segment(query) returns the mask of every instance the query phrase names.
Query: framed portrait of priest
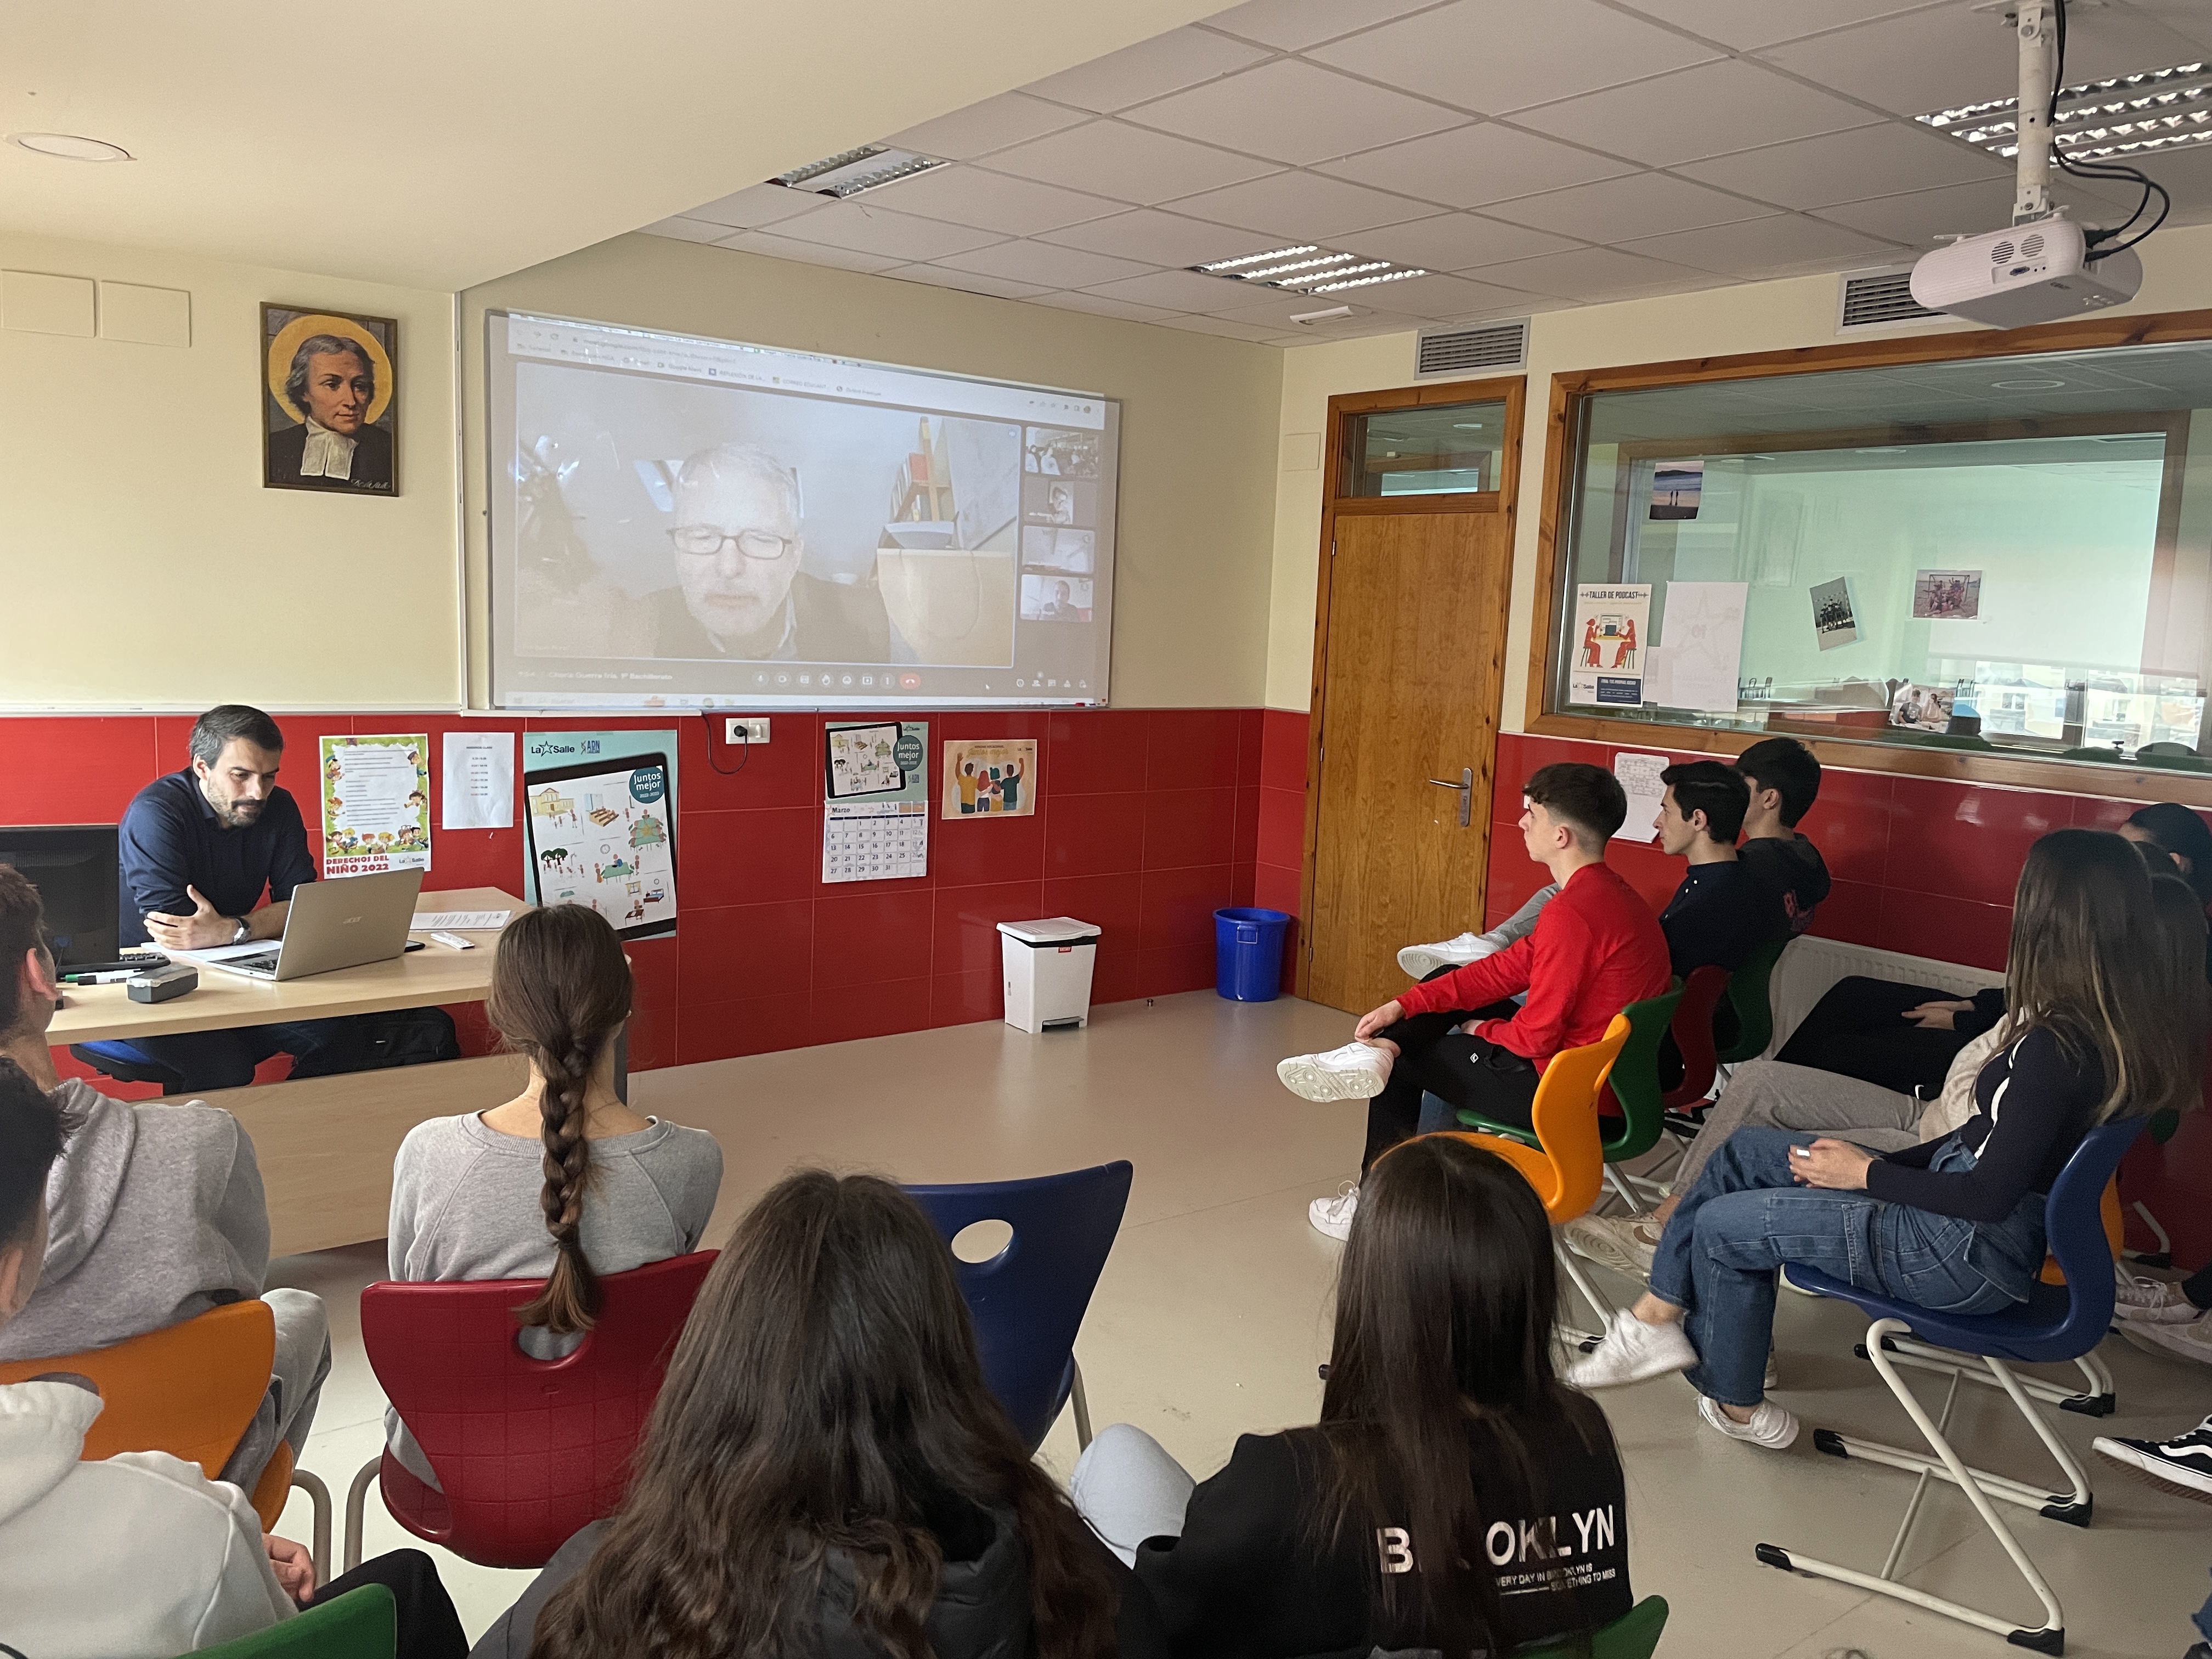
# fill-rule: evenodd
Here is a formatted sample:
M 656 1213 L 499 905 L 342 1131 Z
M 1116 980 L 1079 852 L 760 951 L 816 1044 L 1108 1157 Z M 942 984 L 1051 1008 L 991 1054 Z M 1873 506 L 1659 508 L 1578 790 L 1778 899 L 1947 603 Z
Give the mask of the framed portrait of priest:
M 397 320 L 391 319 L 266 303 L 260 306 L 264 374 L 264 483 L 265 487 L 388 496 L 398 494 L 397 455 L 399 359 Z

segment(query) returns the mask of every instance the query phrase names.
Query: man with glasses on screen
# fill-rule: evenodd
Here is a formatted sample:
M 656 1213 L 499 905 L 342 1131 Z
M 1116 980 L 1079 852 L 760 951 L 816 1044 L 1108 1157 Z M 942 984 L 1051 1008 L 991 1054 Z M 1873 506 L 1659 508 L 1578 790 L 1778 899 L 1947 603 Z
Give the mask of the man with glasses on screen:
M 678 585 L 647 596 L 655 611 L 658 655 L 750 661 L 891 662 L 889 619 L 872 586 L 841 586 L 801 571 L 805 549 L 799 484 L 795 474 L 759 447 L 731 442 L 695 453 L 682 463 L 674 489 L 675 522 L 668 531 Z

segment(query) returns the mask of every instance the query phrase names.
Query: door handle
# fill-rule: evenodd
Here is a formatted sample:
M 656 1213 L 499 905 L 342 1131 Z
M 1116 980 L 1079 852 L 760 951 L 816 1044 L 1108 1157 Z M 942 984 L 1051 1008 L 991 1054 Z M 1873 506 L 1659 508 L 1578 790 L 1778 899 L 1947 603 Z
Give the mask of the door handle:
M 1455 790 L 1460 793 L 1458 822 L 1462 827 L 1470 826 L 1474 775 L 1470 768 L 1463 768 L 1460 780 L 1456 781 L 1431 778 L 1428 781 L 1431 785 Z

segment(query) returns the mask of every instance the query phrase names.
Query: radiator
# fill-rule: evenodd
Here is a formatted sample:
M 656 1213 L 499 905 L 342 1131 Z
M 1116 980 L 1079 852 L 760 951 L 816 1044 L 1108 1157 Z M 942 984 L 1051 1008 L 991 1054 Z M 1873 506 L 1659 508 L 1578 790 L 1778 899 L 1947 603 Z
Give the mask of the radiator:
M 1761 1058 L 1771 1058 L 1826 992 L 1841 979 L 1856 975 L 1937 988 L 1959 999 L 2004 982 L 2002 972 L 1903 954 L 1807 934 L 1796 940 L 1783 953 L 1769 983 L 1776 1035 Z

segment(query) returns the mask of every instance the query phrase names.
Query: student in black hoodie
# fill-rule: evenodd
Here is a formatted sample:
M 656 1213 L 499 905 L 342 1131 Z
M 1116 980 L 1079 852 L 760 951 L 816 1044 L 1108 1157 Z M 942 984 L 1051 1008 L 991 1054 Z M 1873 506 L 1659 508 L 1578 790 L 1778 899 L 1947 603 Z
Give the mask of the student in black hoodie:
M 1753 744 L 1736 757 L 1734 768 L 1744 779 L 1750 791 L 1739 856 L 1749 875 L 1772 895 L 1790 938 L 1807 931 L 1817 906 L 1830 892 L 1830 878 L 1817 847 L 1795 827 L 1817 800 L 1821 780 L 1820 764 L 1806 746 L 1790 737 L 1774 737 Z
M 913 1199 L 881 1178 L 805 1170 L 784 1178 L 743 1218 L 702 1286 L 637 1452 L 636 1472 L 623 1509 L 574 1537 L 473 1650 L 479 1659 L 581 1659 L 644 1652 L 676 1659 L 802 1654 L 824 1659 L 1106 1659 L 1114 1652 L 1118 1568 L 1024 1446 L 985 1383 L 949 1253 Z
M 1365 1659 L 1371 1652 L 1430 1650 L 1455 1659 L 1596 1628 L 1631 1607 L 1621 1467 L 1603 1413 L 1556 1380 L 1552 1364 L 1556 1278 L 1547 1220 L 1527 1182 L 1473 1137 L 1443 1133 L 1401 1142 L 1370 1170 L 1340 1270 L 1334 1340 L 1319 1424 L 1277 1434 L 1240 1436 L 1227 1467 L 1194 1488 L 1158 1443 L 1127 1425 L 1108 1429 L 1086 1451 L 1072 1484 L 1078 1507 L 1135 1570 L 1136 1584 L 1124 1601 L 1123 1655 L 1152 1651 L 1127 1615 L 1156 1618 L 1175 1659 Z
M 1754 879 L 1735 846 L 1749 799 L 1747 787 L 1740 773 L 1716 761 L 1699 761 L 1674 764 L 1662 770 L 1662 807 L 1654 824 L 1662 852 L 1686 859 L 1688 866 L 1682 882 L 1659 918 L 1675 976 L 1686 978 L 1697 967 L 1713 965 L 1733 970 L 1782 930 L 1784 920 L 1777 894 Z

